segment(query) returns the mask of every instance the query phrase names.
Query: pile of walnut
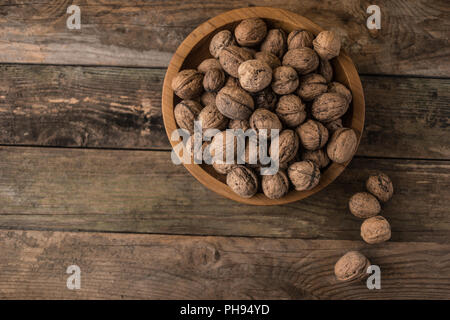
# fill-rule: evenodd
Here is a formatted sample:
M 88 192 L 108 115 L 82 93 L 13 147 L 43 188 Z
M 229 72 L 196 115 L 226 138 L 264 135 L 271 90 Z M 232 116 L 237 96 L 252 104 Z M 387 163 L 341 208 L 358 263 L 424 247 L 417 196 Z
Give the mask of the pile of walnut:
M 366 188 L 368 192 L 360 192 L 353 195 L 349 201 L 349 208 L 351 213 L 356 217 L 365 219 L 361 226 L 361 236 L 366 243 L 371 244 L 381 243 L 390 239 L 391 235 L 391 230 L 389 222 L 379 214 L 381 210 L 380 202 L 386 202 L 392 197 L 394 189 L 391 179 L 385 173 L 379 173 L 369 177 L 366 182 Z M 356 251 L 350 251 L 338 260 L 335 266 L 335 274 L 337 279 L 341 281 L 349 281 L 364 278 L 367 274 L 367 268 L 370 264 L 368 259 L 363 255 Z
M 331 162 L 344 163 L 350 160 L 356 150 L 357 137 L 352 128 L 343 128 L 341 118 L 347 111 L 353 95 L 343 84 L 333 81 L 333 69 L 329 60 L 339 55 L 341 44 L 337 35 L 331 31 L 324 31 L 315 36 L 307 30 L 294 30 L 287 35 L 282 29 L 269 29 L 263 20 L 256 18 L 241 21 L 233 32 L 226 29 L 215 34 L 210 43 L 209 49 L 213 58 L 204 60 L 196 69 L 183 70 L 177 74 L 172 83 L 172 87 L 176 95 L 183 99 L 174 109 L 175 119 L 179 127 L 193 133 L 194 120 L 202 120 L 203 130 L 214 128 L 221 130 L 230 129 L 253 129 L 257 132 L 261 129 L 279 129 L 279 159 L 281 170 L 273 176 L 260 176 L 254 171 L 259 166 L 251 165 L 238 165 L 214 164 L 216 171 L 227 176 L 227 183 L 232 190 L 242 197 L 251 198 L 260 188 L 269 199 L 282 198 L 289 190 L 290 183 L 299 191 L 313 189 L 320 181 L 320 171 Z M 224 139 L 225 135 L 219 134 L 213 138 L 212 145 L 216 139 Z

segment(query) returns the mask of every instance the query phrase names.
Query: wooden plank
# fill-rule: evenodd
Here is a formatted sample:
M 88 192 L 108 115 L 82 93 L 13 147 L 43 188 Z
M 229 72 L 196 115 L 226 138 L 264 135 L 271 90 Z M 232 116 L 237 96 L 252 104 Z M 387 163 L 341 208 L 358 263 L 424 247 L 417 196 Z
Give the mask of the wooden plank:
M 68 3 L 64 0 L 51 1 L 43 0 L 38 2 L 28 1 L 15 2 L 0 6 L 0 61 L 11 63 L 34 63 L 166 67 L 174 51 L 184 38 L 197 26 L 208 19 L 226 11 L 247 5 L 237 0 L 226 1 L 214 0 L 206 2 L 191 1 L 149 1 L 139 0 L 117 1 L 83 0 L 76 2 L 81 8 L 81 30 L 69 30 L 66 26 Z M 381 30 L 369 31 L 366 26 L 368 15 L 365 10 L 373 2 L 366 0 L 329 1 L 321 2 L 307 0 L 299 2 L 295 0 L 280 0 L 275 3 L 270 0 L 255 0 L 248 6 L 275 6 L 293 11 L 306 17 L 325 28 L 334 28 L 343 38 L 343 46 L 349 53 L 362 73 L 421 75 L 447 77 L 450 73 L 448 35 L 450 17 L 446 0 L 435 0 L 431 2 L 401 0 L 397 1 L 380 0 L 376 3 L 381 9 Z
M 151 235 L 47 232 L 31 231 L 0 231 L 0 248 L 2 255 L 0 262 L 0 299 L 242 299 L 448 299 L 450 295 L 450 248 L 449 244 L 423 243 L 400 243 L 392 242 L 377 246 L 364 245 L 359 241 L 343 241 L 217 237 L 169 236 Z M 348 250 L 360 250 L 381 269 L 381 290 L 369 290 L 364 282 L 338 283 L 333 274 L 334 262 Z M 75 264 L 81 268 L 81 290 L 68 290 L 66 286 L 66 267 Z
M 165 70 L 91 67 L 30 66 L 4 65 L 0 67 L 1 78 L 0 83 L 0 144 L 20 145 L 61 146 L 154 149 L 170 149 L 161 118 L 161 89 Z M 450 80 L 394 77 L 363 76 L 362 80 L 366 98 L 366 122 L 364 136 L 357 154 L 364 156 L 414 158 L 450 159 Z
M 181 166 L 175 165 L 170 161 L 170 152 L 17 147 L 0 147 L 0 228 L 24 229 L 109 231 L 175 234 L 248 236 L 354 240 L 360 240 L 359 232 L 361 221 L 348 213 L 347 202 L 353 193 L 364 190 L 364 184 L 369 174 L 379 170 L 384 172 L 392 178 L 395 188 L 394 198 L 383 207 L 383 215 L 391 222 L 394 241 L 450 242 L 450 217 L 448 213 L 448 200 L 450 196 L 450 161 L 432 161 L 372 159 L 358 158 L 353 160 L 349 168 L 330 186 L 313 196 L 302 201 L 282 206 L 264 207 L 243 205 L 221 197 L 202 186 Z

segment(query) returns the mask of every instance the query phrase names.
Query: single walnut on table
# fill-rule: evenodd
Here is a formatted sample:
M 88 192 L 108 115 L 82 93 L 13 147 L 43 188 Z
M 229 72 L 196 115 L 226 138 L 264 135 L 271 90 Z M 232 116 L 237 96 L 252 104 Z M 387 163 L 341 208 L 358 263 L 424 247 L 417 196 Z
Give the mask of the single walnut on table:
M 389 223 L 384 217 L 380 216 L 376 216 L 367 219 L 362 223 L 361 228 L 361 236 L 366 243 L 373 244 L 380 243 L 389 240 L 391 236 L 391 228 Z
M 369 218 L 377 215 L 380 213 L 381 209 L 380 203 L 378 201 L 374 196 L 366 192 L 360 192 L 355 194 L 350 198 L 349 203 L 349 208 L 351 213 L 357 217 L 362 218 Z
M 369 260 L 363 255 L 357 251 L 349 251 L 337 261 L 334 268 L 334 272 L 337 280 L 342 281 L 347 281 L 360 280 L 364 278 L 368 275 L 367 272 L 368 267 L 371 265 Z
M 381 202 L 387 202 L 392 196 L 394 191 L 392 182 L 390 178 L 386 174 L 382 173 L 378 173 L 378 174 L 370 176 L 366 182 L 366 187 L 369 192 L 378 198 Z

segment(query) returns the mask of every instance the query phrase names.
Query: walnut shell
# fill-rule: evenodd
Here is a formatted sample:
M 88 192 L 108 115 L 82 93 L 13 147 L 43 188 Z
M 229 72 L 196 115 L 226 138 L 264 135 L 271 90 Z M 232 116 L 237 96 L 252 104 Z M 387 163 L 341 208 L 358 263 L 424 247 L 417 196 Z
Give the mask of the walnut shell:
M 329 122 L 337 119 L 344 115 L 347 111 L 349 107 L 346 99 L 341 94 L 327 92 L 320 95 L 314 100 L 311 108 L 311 112 L 314 118 L 320 121 L 325 122 Z
M 319 75 L 320 74 L 325 78 L 327 83 L 331 82 L 333 78 L 333 69 L 329 60 L 320 59 L 318 71 Z
M 363 279 L 368 276 L 367 271 L 368 267 L 371 265 L 369 260 L 363 255 L 357 251 L 349 251 L 337 261 L 334 268 L 335 275 L 338 281 L 348 281 L 359 280 Z
M 392 182 L 390 178 L 386 174 L 382 173 L 378 173 L 369 177 L 366 182 L 366 186 L 367 190 L 381 201 L 384 202 L 388 201 L 392 197 L 394 190 Z
M 209 150 L 210 141 L 205 141 L 201 146 L 201 150 L 196 151 L 195 148 L 196 147 L 194 141 L 194 135 L 191 135 L 188 139 L 185 146 L 185 149 L 191 157 L 194 157 L 194 159 L 201 159 L 201 161 L 206 160 L 207 157 L 210 157 Z M 198 157 L 196 153 L 194 152 L 199 152 L 201 156 L 202 157 Z M 203 138 L 199 137 L 200 141 Z
M 275 129 L 282 130 L 282 125 L 276 114 L 273 113 L 266 109 L 260 108 L 261 109 L 256 109 L 250 117 L 249 121 L 251 128 L 255 130 L 258 134 L 260 129 L 267 129 L 267 135 L 270 139 L 271 133 L 271 129 Z
M 304 123 L 299 126 L 296 131 L 300 138 L 302 144 L 305 149 L 310 150 L 316 150 L 321 148 L 325 145 L 328 140 L 329 134 L 328 136 L 328 131 L 325 126 L 323 126 L 320 122 L 310 119 Z
M 278 138 L 278 163 L 286 163 L 292 160 L 297 155 L 299 148 L 299 139 L 296 133 L 292 130 L 288 129 L 281 131 Z M 271 158 L 276 160 L 275 151 L 275 144 L 272 140 L 269 151 Z
M 373 244 L 380 243 L 389 240 L 391 236 L 391 228 L 389 223 L 384 217 L 380 216 L 376 216 L 367 219 L 362 223 L 361 228 L 361 236 L 366 243 Z
M 280 98 L 277 104 L 275 111 L 280 119 L 286 126 L 291 128 L 299 126 L 306 118 L 306 114 L 305 105 L 298 96 L 291 94 L 289 95 L 285 95 Z
M 217 133 L 213 138 L 210 145 L 209 150 L 210 153 L 213 158 L 213 162 L 221 163 L 226 161 L 227 162 L 231 162 L 235 163 L 237 150 L 237 137 L 232 132 L 227 130 L 228 131 L 222 131 Z
M 233 77 L 237 78 L 239 77 L 238 70 L 240 64 L 247 60 L 249 60 L 253 58 L 252 54 L 246 50 L 242 48 L 235 46 L 231 45 L 222 49 L 219 54 L 219 61 L 222 67 L 227 73 Z
M 261 185 L 262 183 L 262 189 L 264 194 L 270 199 L 277 199 L 281 198 L 288 193 L 289 189 L 289 181 L 287 176 L 284 171 L 280 170 L 276 174 L 272 175 L 263 175 Z
M 227 174 L 237 165 L 235 163 L 231 164 L 214 162 L 213 163 L 212 165 L 216 172 L 226 175 Z
M 200 63 L 198 67 L 197 68 L 198 71 L 202 73 L 206 73 L 208 71 L 212 69 L 222 69 L 222 67 L 218 59 L 212 58 L 208 59 L 206 59 Z
M 218 58 L 221 50 L 226 47 L 230 46 L 231 45 L 235 45 L 236 43 L 232 33 L 228 30 L 223 30 L 219 32 L 211 39 L 209 50 L 210 52 L 213 57 Z
M 289 166 L 288 171 L 288 175 L 292 183 L 297 191 L 309 190 L 315 187 L 319 183 L 320 179 L 320 171 L 318 166 L 312 161 L 307 160 L 305 161 L 295 162 Z
M 244 132 L 251 128 L 248 120 L 230 120 L 228 126 L 229 129 L 237 130 L 241 129 Z
M 215 105 L 211 104 L 204 107 L 198 116 L 198 121 L 201 121 L 202 125 L 202 130 L 205 131 L 208 129 L 215 129 L 222 130 L 226 128 L 228 123 L 228 119 L 222 115 Z
M 331 59 L 339 55 L 341 45 L 341 41 L 339 37 L 335 32 L 331 31 L 322 31 L 316 37 L 313 42 L 314 49 L 321 58 L 327 60 Z
M 238 69 L 239 81 L 242 88 L 248 91 L 253 93 L 258 92 L 269 86 L 272 80 L 272 70 L 268 64 L 260 60 L 254 59 L 252 60 L 248 60 L 244 62 L 240 65 Z
M 254 109 L 254 103 L 253 99 L 247 92 L 242 89 L 238 87 L 225 86 L 218 93 L 216 99 L 216 105 L 218 109 L 222 114 L 231 119 L 244 120 L 249 118 Z
M 274 92 L 280 95 L 284 95 L 289 94 L 295 91 L 299 84 L 299 80 L 296 70 L 291 67 L 285 66 L 281 66 L 276 68 L 273 73 L 273 77 L 272 88 Z
M 280 66 L 281 66 L 281 62 L 279 58 L 275 55 L 269 52 L 262 51 L 260 52 L 255 53 L 254 58 L 262 61 L 267 63 L 271 68 L 272 69 L 274 69 Z
M 311 32 L 304 30 L 295 30 L 291 32 L 290 32 L 287 39 L 288 49 L 288 50 L 300 48 L 304 47 L 308 47 L 312 48 L 313 44 L 314 36 Z
M 267 32 L 267 28 L 266 24 L 262 19 L 258 18 L 252 18 L 248 19 L 245 19 L 240 22 L 235 29 L 234 34 L 235 32 L 235 37 L 239 45 L 252 47 L 260 43 L 266 36 Z
M 275 93 L 273 91 L 270 86 L 269 86 L 264 89 L 264 90 L 254 93 L 251 94 L 254 100 L 255 104 L 255 109 L 260 108 L 264 108 L 273 111 L 276 105 L 277 101 L 277 97 Z
M 307 101 L 311 101 L 323 93 L 327 92 L 327 84 L 326 79 L 322 76 L 318 74 L 309 74 L 300 78 L 300 84 L 297 93 L 303 100 Z
M 330 134 L 334 133 L 337 129 L 342 128 L 343 128 L 342 119 L 340 118 L 335 120 L 334 120 L 330 122 L 325 123 L 326 128 L 327 128 Z
M 356 151 L 358 140 L 356 134 L 353 129 L 347 128 L 340 128 L 333 133 L 327 146 L 327 154 L 330 159 L 335 162 L 341 164 L 346 162 L 350 160 Z
M 227 184 L 231 189 L 233 191 L 240 196 L 244 198 L 250 198 L 255 195 L 258 189 L 258 178 L 256 174 L 252 170 L 241 165 L 236 165 L 227 175 L 226 180 Z
M 241 88 L 239 81 L 239 79 L 231 76 L 228 76 L 228 77 L 225 84 L 226 87 L 234 87 Z
M 207 71 L 204 76 L 203 81 L 203 86 L 206 92 L 214 92 L 219 90 L 224 86 L 225 80 L 225 74 L 223 70 L 221 69 L 214 68 Z
M 338 82 L 331 82 L 328 86 L 328 92 L 335 93 L 342 95 L 346 100 L 348 104 L 352 101 L 352 95 L 349 89 L 344 85 Z
M 355 216 L 361 218 L 367 218 L 375 216 L 379 214 L 381 210 L 380 204 L 376 198 L 372 195 L 366 192 L 360 192 L 355 194 L 350 198 L 349 203 L 349 208 L 351 213 Z
M 192 134 L 194 131 L 194 122 L 197 117 L 202 110 L 202 106 L 198 102 L 191 100 L 183 100 L 175 106 L 174 111 L 175 120 L 178 126 L 183 129 L 188 130 Z
M 284 31 L 280 29 L 272 29 L 270 30 L 269 30 L 266 37 L 262 43 L 260 49 L 262 51 L 266 51 L 271 53 L 275 55 L 280 58 L 283 56 L 286 50 L 286 35 Z
M 305 150 L 302 154 L 302 160 L 310 160 L 314 162 L 318 165 L 320 169 L 325 168 L 330 162 L 330 160 L 326 153 L 323 149 L 318 149 L 320 150 L 313 150 L 315 151 L 309 150 Z
M 217 92 L 204 92 L 201 97 L 200 100 L 203 106 L 209 105 L 211 104 L 215 105 L 216 101 Z
M 180 71 L 174 78 L 171 85 L 176 95 L 182 99 L 192 99 L 200 96 L 203 90 L 202 82 L 203 80 L 203 74 L 193 69 L 188 69 Z
M 282 65 L 293 67 L 300 75 L 304 75 L 312 72 L 318 67 L 319 63 L 319 58 L 315 52 L 311 49 L 307 47 L 302 48 L 292 49 L 287 51 L 283 58 Z

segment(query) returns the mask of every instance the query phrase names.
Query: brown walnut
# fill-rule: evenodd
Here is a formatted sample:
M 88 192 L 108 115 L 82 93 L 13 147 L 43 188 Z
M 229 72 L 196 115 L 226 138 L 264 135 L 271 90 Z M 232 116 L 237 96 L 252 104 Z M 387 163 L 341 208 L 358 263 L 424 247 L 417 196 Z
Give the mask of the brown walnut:
M 213 158 L 214 162 L 218 162 L 219 163 L 224 162 L 229 160 L 235 163 L 236 158 L 237 146 L 237 137 L 230 131 L 221 131 L 216 134 L 213 138 L 210 145 L 209 149 L 210 153 Z
M 260 52 L 255 53 L 254 58 L 262 61 L 268 64 L 271 68 L 272 69 L 274 69 L 280 66 L 281 66 L 281 62 L 279 58 L 275 55 L 269 52 L 262 51 Z
M 202 125 L 202 130 L 205 131 L 208 129 L 215 129 L 222 130 L 226 128 L 228 123 L 228 119 L 221 114 L 215 105 L 211 104 L 212 105 L 208 105 L 202 109 L 198 116 L 198 121 L 201 121 Z
M 289 95 L 285 95 L 280 98 L 277 104 L 275 111 L 280 119 L 286 126 L 291 128 L 299 126 L 306 118 L 306 114 L 305 105 L 298 96 L 291 94 Z
M 233 163 L 231 164 L 214 162 L 213 163 L 212 165 L 216 172 L 226 175 L 227 174 L 237 165 Z
M 340 38 L 335 32 L 331 31 L 322 31 L 316 37 L 313 42 L 314 49 L 317 53 L 322 59 L 327 60 L 331 59 L 339 55 L 341 44 Z
M 239 81 L 239 79 L 231 76 L 228 76 L 227 80 L 226 81 L 225 86 L 230 87 L 236 87 L 241 88 Z
M 384 202 L 388 201 L 392 197 L 394 190 L 392 182 L 390 178 L 386 174 L 382 173 L 378 173 L 378 174 L 370 176 L 366 182 L 366 186 L 367 190 L 381 201 Z
M 371 265 L 369 260 L 363 255 L 357 251 L 349 251 L 337 261 L 334 268 L 335 275 L 338 281 L 348 281 L 359 280 L 363 279 L 368 276 L 367 271 L 368 267 Z
M 311 112 L 314 118 L 320 121 L 325 122 L 329 122 L 337 119 L 344 115 L 348 111 L 349 105 L 345 97 L 340 94 L 336 93 L 327 92 L 320 95 L 314 100 L 311 108 Z
M 252 60 L 248 60 L 244 62 L 239 66 L 238 70 L 239 80 L 241 87 L 249 92 L 255 93 L 260 91 L 270 85 L 272 78 L 272 70 L 268 64 L 260 60 L 254 59 Z
M 215 92 L 219 90 L 224 86 L 225 80 L 225 74 L 223 70 L 215 68 L 216 69 L 211 69 L 206 72 L 203 79 L 203 86 L 206 92 Z
M 262 19 L 258 18 L 252 18 L 246 19 L 241 21 L 235 29 L 235 37 L 239 45 L 252 47 L 260 43 L 265 37 L 267 33 L 267 28 L 266 24 Z
M 192 99 L 200 96 L 203 90 L 202 82 L 203 80 L 203 74 L 193 69 L 187 69 L 179 72 L 173 79 L 172 84 L 172 88 L 177 96 L 183 99 Z
M 306 47 L 308 47 L 312 48 L 314 37 L 314 36 L 311 32 L 304 30 L 295 30 L 291 32 L 290 32 L 288 36 L 287 42 L 288 46 L 288 50 Z
M 197 117 L 202 110 L 202 106 L 198 102 L 191 100 L 183 100 L 175 106 L 174 110 L 174 114 L 177 125 L 181 128 L 187 130 L 192 134 L 194 131 L 194 122 Z
M 367 219 L 362 223 L 361 228 L 361 236 L 366 243 L 373 244 L 380 243 L 389 240 L 391 236 L 391 228 L 389 223 L 384 217 L 380 216 L 376 216 Z
M 210 43 L 209 50 L 212 56 L 216 58 L 218 58 L 221 50 L 226 47 L 233 45 L 236 43 L 232 33 L 228 30 L 223 30 L 219 32 L 212 38 L 212 39 Z
M 305 149 L 310 150 L 316 150 L 321 148 L 325 145 L 328 140 L 328 131 L 325 126 L 323 126 L 320 122 L 310 119 L 304 123 L 299 126 L 296 131 L 300 138 L 302 144 Z
M 349 203 L 349 208 L 351 213 L 355 216 L 361 218 L 367 218 L 375 216 L 379 214 L 381 210 L 380 204 L 376 198 L 372 195 L 366 192 L 360 192 L 355 194 L 350 198 Z
M 250 129 L 249 121 L 247 120 L 230 120 L 229 123 L 228 128 L 230 129 L 237 130 L 241 129 L 244 132 Z
M 255 104 L 255 109 L 260 108 L 264 108 L 273 111 L 277 102 L 277 97 L 275 93 L 273 91 L 269 85 L 268 87 L 267 87 L 261 91 L 254 93 L 251 94 L 254 100 Z
M 292 67 L 301 75 L 305 75 L 312 72 L 318 67 L 319 63 L 319 58 L 315 52 L 311 49 L 307 47 L 302 48 L 292 49 L 287 51 L 283 58 L 283 65 Z
M 280 170 L 276 174 L 272 175 L 263 175 L 261 185 L 262 183 L 262 189 L 264 194 L 270 199 L 277 199 L 281 198 L 288 193 L 289 189 L 289 181 L 287 176 L 284 171 Z
M 335 93 L 342 95 L 346 100 L 348 104 L 352 101 L 352 95 L 349 89 L 344 85 L 338 82 L 331 82 L 328 86 L 328 92 Z
M 273 29 L 269 30 L 266 37 L 262 43 L 261 46 L 260 50 L 269 52 L 275 55 L 280 58 L 283 56 L 286 50 L 286 35 L 284 31 L 280 29 Z
M 325 123 L 326 128 L 327 128 L 330 134 L 334 133 L 337 129 L 342 128 L 343 128 L 342 119 L 340 118 L 335 120 L 334 120 L 330 122 Z
M 331 82 L 333 78 L 333 69 L 329 60 L 320 59 L 318 71 L 319 75 L 320 74 L 325 78 L 327 83 Z
M 204 92 L 201 97 L 200 100 L 203 106 L 205 106 L 211 104 L 215 105 L 216 103 L 216 99 L 217 93 L 215 92 Z
M 250 117 L 249 122 L 252 129 L 254 129 L 258 134 L 260 129 L 267 129 L 267 135 L 270 139 L 271 133 L 271 129 L 275 129 L 282 130 L 282 125 L 276 114 L 275 114 L 270 111 L 266 109 L 260 108 L 261 109 L 256 109 Z
M 330 163 L 330 159 L 328 157 L 326 153 L 323 149 L 318 149 L 320 150 L 313 150 L 315 151 L 309 150 L 305 150 L 302 154 L 302 160 L 310 160 L 314 162 L 318 165 L 320 169 L 325 168 Z
M 297 155 L 299 148 L 299 139 L 296 133 L 292 130 L 288 129 L 281 131 L 278 138 L 278 163 L 286 163 L 292 160 Z M 275 143 L 272 139 L 272 142 L 269 151 L 271 157 L 275 160 Z
M 291 67 L 285 66 L 281 66 L 276 68 L 273 73 L 273 77 L 272 88 L 274 92 L 280 95 L 284 95 L 289 94 L 295 91 L 299 84 L 299 80 L 296 70 Z
M 226 86 L 219 91 L 216 98 L 216 105 L 219 111 L 225 116 L 231 119 L 244 120 L 249 118 L 254 109 L 254 103 L 253 99 L 247 92 L 240 88 L 236 87 Z
M 256 174 L 252 170 L 241 165 L 236 165 L 227 175 L 226 180 L 227 184 L 235 193 L 244 198 L 250 198 L 255 195 L 258 189 L 258 178 Z
M 341 164 L 346 162 L 350 160 L 356 151 L 358 140 L 356 134 L 353 129 L 347 128 L 340 128 L 333 133 L 327 146 L 327 154 L 330 159 L 335 162 Z
M 222 69 L 222 67 L 218 59 L 212 58 L 208 59 L 206 59 L 200 63 L 198 67 L 197 68 L 198 71 L 202 73 L 206 73 L 208 71 L 212 69 Z
M 307 160 L 305 161 L 295 162 L 289 166 L 288 171 L 288 175 L 292 183 L 297 191 L 309 190 L 315 187 L 319 183 L 320 179 L 320 171 L 318 166 L 312 161 Z
M 222 49 L 219 54 L 219 61 L 222 67 L 227 73 L 233 77 L 237 78 L 239 77 L 238 70 L 240 64 L 244 62 L 253 58 L 252 54 L 246 50 L 242 48 L 235 46 L 231 45 Z
M 321 94 L 327 92 L 327 86 L 326 79 L 322 76 L 318 74 L 309 74 L 300 78 L 300 84 L 297 93 L 303 100 L 307 101 L 311 101 L 317 97 Z

